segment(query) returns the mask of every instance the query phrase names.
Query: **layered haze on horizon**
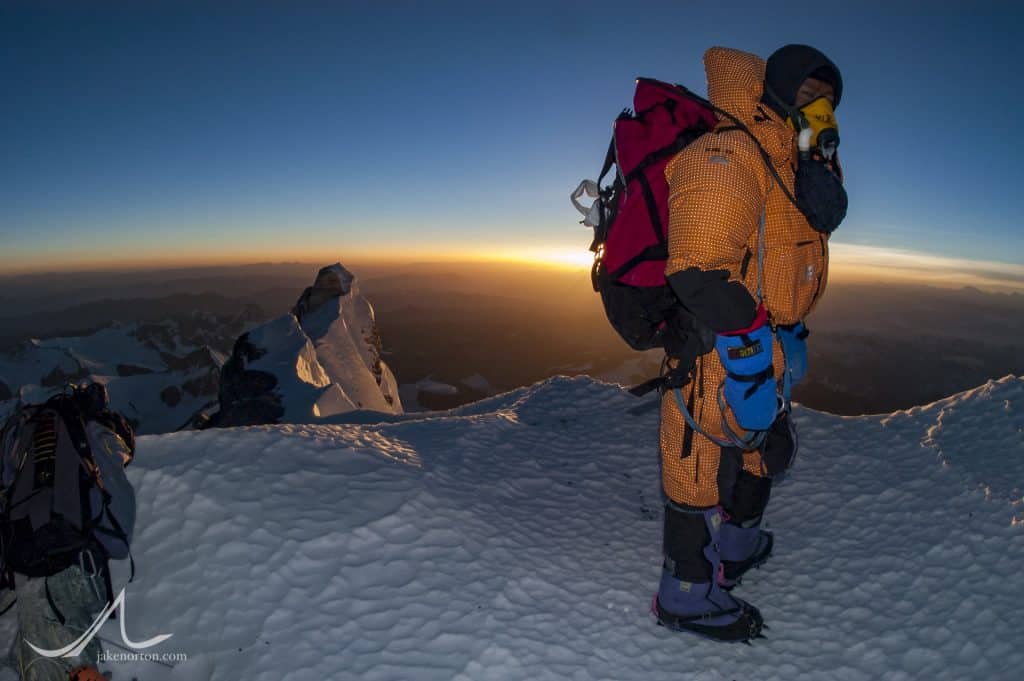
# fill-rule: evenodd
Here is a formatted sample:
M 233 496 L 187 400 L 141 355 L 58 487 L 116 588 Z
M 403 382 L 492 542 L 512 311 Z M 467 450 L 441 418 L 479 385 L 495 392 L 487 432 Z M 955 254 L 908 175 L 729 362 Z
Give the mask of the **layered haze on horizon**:
M 520 252 L 462 253 L 451 251 L 376 254 L 364 251 L 322 249 L 318 254 L 295 252 L 289 260 L 258 261 L 258 254 L 230 257 L 200 256 L 190 259 L 175 257 L 127 260 L 100 259 L 96 260 L 49 261 L 0 269 L 0 280 L 51 274 L 89 273 L 95 275 L 142 272 L 160 273 L 175 270 L 188 271 L 206 268 L 237 268 L 303 264 L 313 269 L 337 260 L 355 271 L 364 265 L 379 267 L 449 263 L 485 266 L 492 264 L 523 266 L 523 276 L 528 276 L 531 266 L 569 270 L 589 270 L 594 256 L 584 245 L 575 250 L 552 248 L 524 249 Z M 992 292 L 1024 292 L 1024 265 L 938 256 L 906 250 L 836 243 L 832 246 L 829 279 L 832 283 L 858 283 L 923 285 L 938 288 L 972 287 Z
M 646 75 L 705 89 L 701 55 L 711 44 L 739 48 L 765 56 L 787 41 L 817 44 L 843 69 L 845 95 L 837 112 L 843 139 L 841 150 L 851 201 L 849 216 L 833 238 L 832 272 L 836 281 L 900 282 L 1006 291 L 1024 289 L 1024 242 L 1016 193 L 1024 176 L 1011 148 L 1024 92 L 999 88 L 1001 106 L 985 108 L 984 124 L 963 129 L 978 102 L 1015 77 L 1014 65 L 1024 60 L 1018 9 L 1010 4 L 921 3 L 820 3 L 810 12 L 802 2 L 734 2 L 735 20 L 724 19 L 716 7 L 642 1 L 623 23 L 620 3 L 523 3 L 513 7 L 465 2 L 312 5 L 269 3 L 6 3 L 0 10 L 5 106 L 0 109 L 0 139 L 7 161 L 0 170 L 0 275 L 291 262 L 515 261 L 588 268 L 590 231 L 582 227 L 567 195 L 582 177 L 593 177 L 606 148 L 611 119 L 631 100 L 633 76 Z
M 509 390 L 557 374 L 585 374 L 632 386 L 658 373 L 661 351 L 639 353 L 629 348 L 610 326 L 586 269 L 528 262 L 464 261 L 363 262 L 325 255 L 318 261 L 159 269 L 54 273 L 0 277 L 0 352 L 21 352 L 27 339 L 67 339 L 56 343 L 76 347 L 80 338 L 114 326 L 133 334 L 133 323 L 158 332 L 168 324 L 191 329 L 200 318 L 212 329 L 236 325 L 240 315 L 246 325 L 259 324 L 289 312 L 322 267 L 338 259 L 357 276 L 361 293 L 373 307 L 385 357 L 401 384 L 416 394 L 416 384 L 463 386 L 437 395 L 429 388 L 410 403 L 441 410 L 485 395 L 473 376 L 483 376 L 494 391 Z M 878 413 L 919 405 L 1009 374 L 1024 375 L 1024 350 L 1018 342 L 1024 330 L 1024 292 L 987 292 L 964 286 L 924 286 L 902 282 L 856 282 L 838 274 L 807 321 L 813 335 L 809 347 L 814 370 L 796 399 L 814 408 L 845 414 Z M 230 332 L 213 349 L 228 355 L 236 339 Z

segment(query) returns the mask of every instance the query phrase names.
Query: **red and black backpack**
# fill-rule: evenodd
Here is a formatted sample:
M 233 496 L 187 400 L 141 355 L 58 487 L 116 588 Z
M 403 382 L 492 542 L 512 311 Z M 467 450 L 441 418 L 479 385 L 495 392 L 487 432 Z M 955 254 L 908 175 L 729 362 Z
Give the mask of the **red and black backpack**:
M 683 148 L 713 128 L 717 124 L 713 108 L 702 98 L 683 87 L 645 78 L 638 78 L 632 110 L 625 109 L 614 122 L 612 139 L 597 182 L 584 181 L 573 195 L 573 204 L 588 216 L 582 223 L 594 227 L 594 238 L 590 249 L 596 256 L 591 273 L 594 290 L 599 293 L 608 319 L 617 332 L 635 350 L 646 350 L 665 346 L 670 333 L 690 335 L 692 343 L 674 343 L 692 347 L 693 357 L 680 358 L 688 367 L 697 356 L 710 348 L 704 346 L 713 341 L 682 306 L 666 282 L 668 211 L 668 184 L 663 173 L 668 161 Z M 589 212 L 575 200 L 585 192 L 596 198 Z M 609 186 L 600 186 L 612 166 L 616 167 L 615 177 Z

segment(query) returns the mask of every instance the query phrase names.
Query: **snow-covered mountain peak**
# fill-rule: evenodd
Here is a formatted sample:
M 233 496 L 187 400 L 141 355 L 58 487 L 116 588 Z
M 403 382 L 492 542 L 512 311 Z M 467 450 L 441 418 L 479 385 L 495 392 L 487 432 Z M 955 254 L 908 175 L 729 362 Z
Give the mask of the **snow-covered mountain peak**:
M 227 360 L 221 373 L 220 410 L 210 418 L 209 425 L 221 427 L 267 423 L 298 423 L 315 422 L 351 411 L 371 410 L 394 414 L 403 412 L 396 379 L 381 357 L 381 348 L 372 306 L 359 292 L 356 277 L 339 263 L 320 269 L 313 285 L 305 289 L 290 313 L 278 317 L 244 334 L 237 340 L 232 357 Z

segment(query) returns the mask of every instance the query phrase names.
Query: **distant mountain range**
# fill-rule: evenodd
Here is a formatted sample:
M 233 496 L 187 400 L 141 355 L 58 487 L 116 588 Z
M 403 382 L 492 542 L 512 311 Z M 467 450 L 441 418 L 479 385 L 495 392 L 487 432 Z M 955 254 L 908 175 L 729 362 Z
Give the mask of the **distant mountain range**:
M 79 370 L 72 360 L 52 351 L 54 346 L 89 346 L 77 355 L 102 366 L 94 375 L 112 377 L 115 403 L 122 388 L 149 394 L 148 399 L 130 397 L 123 410 L 141 420 L 143 433 L 170 430 L 190 424 L 197 408 L 200 423 L 221 409 L 217 389 L 193 395 L 183 385 L 195 377 L 173 375 L 177 363 L 204 345 L 227 362 L 241 334 L 292 312 L 300 295 L 321 269 L 313 263 L 268 263 L 237 267 L 192 268 L 146 272 L 56 273 L 0 278 L 0 411 L 9 405 L 1 399 L 25 385 L 42 385 Z M 401 384 L 397 397 L 405 412 L 447 409 L 558 374 L 585 374 L 625 385 L 638 383 L 656 374 L 661 353 L 634 353 L 612 331 L 586 273 L 495 263 L 373 263 L 344 261 L 347 270 L 358 273 L 358 292 L 373 304 L 378 354 Z M 810 373 L 794 397 L 807 406 L 840 414 L 885 413 L 932 401 L 998 376 L 1024 372 L 1024 296 L 965 289 L 954 290 L 908 285 L 859 284 L 837 281 L 809 320 Z M 178 359 L 152 365 L 153 376 L 123 382 L 116 369 L 153 331 L 142 331 L 143 340 L 127 334 L 134 326 L 181 338 L 181 348 L 161 348 Z M 183 396 L 171 415 L 155 427 L 147 423 L 146 412 L 168 410 L 159 394 L 173 386 Z M 29 338 L 50 350 L 29 349 L 24 363 L 10 357 L 23 354 Z M 196 319 L 205 320 L 206 330 L 195 334 Z M 298 331 L 317 344 L 300 322 Z M 231 323 L 244 311 L 244 323 Z M 331 410 L 325 400 L 317 408 Z
M 267 321 L 261 308 L 249 304 L 232 314 L 192 311 L 156 322 L 113 322 L 84 334 L 21 341 L 0 354 L 0 417 L 8 413 L 20 402 L 39 402 L 68 383 L 90 380 L 106 384 L 113 408 L 124 414 L 141 435 L 201 427 L 290 422 L 310 423 L 351 411 L 367 410 L 395 414 L 403 412 L 397 379 L 381 357 L 380 339 L 371 305 L 360 292 L 355 276 L 338 263 L 321 269 L 313 285 L 305 289 L 290 312 Z
M 70 381 L 95 380 L 107 385 L 113 407 L 126 416 L 142 435 L 176 430 L 187 422 L 196 411 L 216 402 L 221 368 L 227 357 L 223 349 L 253 323 L 254 310 L 247 308 L 233 315 L 217 315 L 196 311 L 191 314 L 154 323 L 124 323 L 116 321 L 88 335 L 26 340 L 0 355 L 0 415 L 8 413 L 20 400 L 27 402 L 40 401 Z

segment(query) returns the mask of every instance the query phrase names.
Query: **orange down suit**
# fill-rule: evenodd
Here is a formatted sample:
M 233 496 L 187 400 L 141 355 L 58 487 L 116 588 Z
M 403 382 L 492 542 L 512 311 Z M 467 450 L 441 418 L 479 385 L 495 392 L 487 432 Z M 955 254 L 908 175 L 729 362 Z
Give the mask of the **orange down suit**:
M 753 140 L 721 114 L 715 129 L 687 146 L 670 161 L 665 170 L 669 188 L 668 258 L 665 276 L 694 267 L 702 271 L 727 270 L 729 281 L 741 282 L 756 301 L 761 211 L 765 215 L 762 296 L 772 324 L 792 324 L 802 320 L 813 309 L 826 286 L 828 262 L 827 237 L 813 228 L 780 188 Z M 735 116 L 751 131 L 769 155 L 778 176 L 794 194 L 794 166 L 797 158 L 796 133 L 775 111 L 760 102 L 766 62 L 753 54 L 714 46 L 703 55 L 711 103 Z M 663 486 L 667 495 L 676 502 L 700 508 L 719 504 L 717 481 L 721 447 L 699 433 L 689 432 L 672 390 L 662 396 L 660 434 Z M 700 427 L 715 437 L 723 438 L 722 418 L 716 392 L 726 373 L 715 350 L 698 357 L 693 379 L 682 390 L 683 404 L 693 404 L 692 414 Z M 743 452 L 743 469 L 757 476 L 765 475 L 759 450 Z M 773 362 L 778 386 L 782 388 L 783 354 L 777 337 L 773 344 Z M 726 407 L 724 417 L 735 432 L 743 433 Z M 684 439 L 690 451 L 684 456 Z

